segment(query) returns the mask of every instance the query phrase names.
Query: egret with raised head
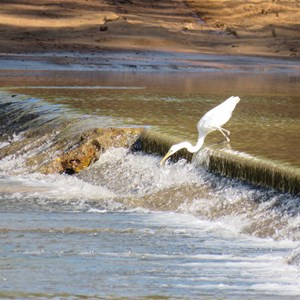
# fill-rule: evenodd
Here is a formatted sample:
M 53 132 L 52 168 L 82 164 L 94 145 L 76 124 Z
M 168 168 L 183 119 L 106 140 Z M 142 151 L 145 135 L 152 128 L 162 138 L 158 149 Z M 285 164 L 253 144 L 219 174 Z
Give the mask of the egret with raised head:
M 216 130 L 220 131 L 226 139 L 228 141 L 230 141 L 229 136 L 231 132 L 221 127 L 228 122 L 236 105 L 240 100 L 240 98 L 236 96 L 232 96 L 217 106 L 206 113 L 200 120 L 197 125 L 197 129 L 199 134 L 197 144 L 194 146 L 188 142 L 182 142 L 178 144 L 173 145 L 168 152 L 160 162 L 161 165 L 173 154 L 181 149 L 186 148 L 189 152 L 193 153 L 198 152 L 201 148 L 207 135 L 212 132 Z

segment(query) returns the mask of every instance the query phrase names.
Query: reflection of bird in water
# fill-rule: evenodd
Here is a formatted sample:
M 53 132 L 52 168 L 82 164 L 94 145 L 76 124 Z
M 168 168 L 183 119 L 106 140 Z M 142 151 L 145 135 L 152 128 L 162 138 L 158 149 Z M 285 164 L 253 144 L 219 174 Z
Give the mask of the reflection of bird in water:
M 236 104 L 240 101 L 239 97 L 232 96 L 211 110 L 206 113 L 200 120 L 197 125 L 199 135 L 197 143 L 195 146 L 192 145 L 188 142 L 183 142 L 172 146 L 166 155 L 165 155 L 160 164 L 162 165 L 166 159 L 181 149 L 186 148 L 188 152 L 194 153 L 200 150 L 204 142 L 206 136 L 213 131 L 218 130 L 223 134 L 227 141 L 230 141 L 228 137 L 230 133 L 229 131 L 221 127 L 231 118 L 232 113 L 235 108 Z

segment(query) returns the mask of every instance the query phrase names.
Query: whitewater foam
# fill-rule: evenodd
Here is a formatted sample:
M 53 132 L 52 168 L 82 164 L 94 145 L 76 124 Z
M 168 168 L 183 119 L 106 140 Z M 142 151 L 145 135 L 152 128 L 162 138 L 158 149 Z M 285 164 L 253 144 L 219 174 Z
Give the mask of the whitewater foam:
M 197 170 L 194 167 L 183 160 L 176 164 L 162 167 L 159 166 L 159 157 L 151 155 L 147 155 L 140 153 L 131 153 L 128 149 L 118 148 L 116 149 L 111 149 L 102 155 L 98 161 L 89 168 L 78 175 L 78 177 L 96 184 L 100 182 L 111 188 L 120 195 L 127 196 L 143 196 L 147 194 L 156 192 L 173 186 L 185 184 L 199 183 L 200 178 Z

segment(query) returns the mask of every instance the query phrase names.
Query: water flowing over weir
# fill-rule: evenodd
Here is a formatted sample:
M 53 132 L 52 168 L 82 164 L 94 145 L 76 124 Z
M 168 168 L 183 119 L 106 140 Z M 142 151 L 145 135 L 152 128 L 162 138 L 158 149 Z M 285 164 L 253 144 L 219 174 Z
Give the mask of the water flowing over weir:
M 85 168 L 99 158 L 100 153 L 111 147 L 128 147 L 136 151 L 141 151 L 151 154 L 158 154 L 162 156 L 167 152 L 171 145 L 179 142 L 179 140 L 154 133 L 141 129 L 128 129 L 124 131 L 120 129 L 100 130 L 88 131 L 94 128 L 96 120 L 87 120 L 81 117 L 75 121 L 60 120 L 59 107 L 55 105 L 40 104 L 37 99 L 27 99 L 20 108 L 20 101 L 5 102 L 0 106 L 3 112 L 1 121 L 3 133 L 2 137 L 5 147 L 4 151 L 17 151 L 16 147 L 25 148 L 21 142 L 11 145 L 7 145 L 13 136 L 30 129 L 30 134 L 26 133 L 27 141 L 33 138 L 32 144 L 42 145 L 39 155 L 40 166 L 36 169 L 43 173 L 69 173 L 75 173 Z M 284 166 L 274 162 L 253 157 L 249 155 L 226 149 L 223 144 L 219 145 L 215 144 L 211 147 L 207 147 L 194 156 L 183 150 L 172 158 L 176 160 L 183 158 L 205 168 L 214 173 L 241 180 L 283 192 L 287 192 L 296 195 L 300 195 L 300 169 Z M 53 160 L 47 164 L 45 162 L 60 151 L 62 154 L 63 148 L 68 149 L 68 154 Z M 54 144 L 50 148 L 54 148 L 51 155 L 50 149 L 45 147 L 45 136 L 49 141 L 49 131 Z M 37 166 L 37 155 L 35 155 L 32 162 L 28 162 L 27 165 L 31 164 L 33 168 Z M 110 125 L 108 118 L 100 123 L 101 127 Z M 81 149 L 73 149 L 76 144 L 85 144 Z M 65 139 L 72 130 L 72 140 Z M 13 99 L 17 95 L 11 95 Z
M 160 167 L 160 158 L 176 140 L 138 127 L 129 127 L 124 125 L 121 120 L 78 113 L 63 105 L 54 105 L 42 99 L 1 91 L 0 148 L 0 257 L 0 297 L 6 298 L 117 299 L 192 299 L 199 298 L 212 299 L 221 298 L 240 299 L 247 295 L 249 299 L 292 299 L 300 295 L 299 275 L 300 255 L 300 197 L 287 181 L 285 189 L 291 193 L 277 192 L 283 186 L 267 185 L 276 189 L 268 189 L 249 184 L 246 177 L 241 181 L 234 178 L 234 166 L 228 167 L 233 151 L 226 150 L 224 144 L 207 148 L 195 158 L 184 152 L 178 153 L 173 162 Z M 207 171 L 221 162 L 221 169 Z M 232 159 L 231 164 L 243 162 Z M 255 184 L 266 184 L 260 180 Z
M 283 192 L 287 192 L 296 195 L 300 195 L 300 170 L 294 168 L 283 166 L 278 163 L 253 157 L 253 156 L 226 149 L 226 147 L 216 144 L 211 147 L 207 147 L 203 149 L 198 153 L 194 155 L 188 152 L 183 150 L 173 157 L 175 161 L 181 158 L 191 161 L 196 165 L 204 167 L 214 173 L 241 180 L 244 180 L 249 183 L 256 184 L 261 186 L 275 189 Z M 163 156 L 173 144 L 180 142 L 180 140 L 163 136 L 154 133 L 144 132 L 140 139 L 140 149 L 149 153 L 156 153 Z
M 177 163 L 159 167 L 160 156 L 145 156 L 145 153 L 163 155 L 177 140 L 139 128 L 112 128 L 109 118 L 92 118 L 72 113 L 71 116 L 64 114 L 65 108 L 36 99 L 2 92 L 1 142 L 0 146 L 2 193 L 9 194 L 18 186 L 17 190 L 32 199 L 32 193 L 45 191 L 45 195 L 73 199 L 85 195 L 75 187 L 79 184 L 83 190 L 90 189 L 86 203 L 102 207 L 106 202 L 99 201 L 102 193 L 115 203 L 116 207 L 145 208 L 152 210 L 190 211 L 191 206 L 198 216 L 213 218 L 234 214 L 257 214 L 263 205 L 262 218 L 251 220 L 242 231 L 265 236 L 281 236 L 290 216 L 298 216 L 300 207 L 299 196 L 299 174 L 271 163 L 262 161 L 224 149 L 223 143 L 212 148 L 206 148 L 200 153 L 194 156 L 184 151 L 179 152 L 173 158 Z M 74 185 L 74 194 L 71 189 L 60 194 L 52 189 L 58 186 L 53 183 L 62 174 L 77 174 L 71 179 L 62 175 L 62 184 Z M 45 178 L 37 173 L 47 174 L 50 184 L 50 191 L 43 185 L 38 184 L 39 178 Z M 274 191 L 248 186 L 247 183 L 255 184 L 296 195 L 278 194 Z M 13 175 L 21 176 L 15 183 L 6 184 Z M 290 233 L 294 239 L 298 239 L 297 225 Z M 103 127 L 102 129 L 93 129 L 97 123 Z M 242 179 L 246 184 L 236 181 L 231 179 Z M 27 174 L 28 178 L 23 182 L 23 174 Z M 101 182 L 100 195 L 97 187 Z M 190 165 L 185 161 L 195 161 Z M 212 171 L 216 176 L 206 171 Z

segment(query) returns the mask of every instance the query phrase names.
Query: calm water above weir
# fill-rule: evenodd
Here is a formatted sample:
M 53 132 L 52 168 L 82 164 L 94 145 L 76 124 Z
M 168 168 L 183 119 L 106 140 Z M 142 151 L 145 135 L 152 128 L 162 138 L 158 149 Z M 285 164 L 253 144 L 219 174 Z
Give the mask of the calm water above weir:
M 44 99 L 56 104 L 65 104 L 76 112 L 91 115 L 113 117 L 115 125 L 134 125 L 149 126 L 153 129 L 195 143 L 198 135 L 196 125 L 199 119 L 209 110 L 232 95 L 240 96 L 241 100 L 233 114 L 232 118 L 224 127 L 231 131 L 231 141 L 230 146 L 235 150 L 262 157 L 280 161 L 300 168 L 300 77 L 294 73 L 281 75 L 276 74 L 210 73 L 161 73 L 157 74 L 147 73 L 135 73 L 63 72 L 51 72 L 33 71 L 29 74 L 20 72 L 7 83 L 16 86 L 12 90 Z M 217 142 L 223 137 L 215 132 L 207 137 L 206 144 Z
M 78 132 L 101 126 L 151 126 L 154 130 L 193 141 L 197 138 L 196 123 L 205 112 L 231 95 L 238 95 L 241 99 L 230 122 L 224 127 L 231 131 L 231 149 L 279 161 L 296 168 L 300 168 L 300 110 L 299 105 L 300 79 L 294 75 L 211 74 L 122 73 L 19 71 L 1 71 L 2 81 L 6 88 L 0 92 L 1 117 L 0 170 L 0 298 L 81 299 L 87 298 L 114 299 L 251 299 L 297 299 L 300 295 L 300 198 L 268 190 L 258 189 L 247 184 L 213 175 L 184 161 L 159 167 L 160 157 L 131 152 L 122 148 L 109 150 L 94 164 L 84 171 L 73 176 L 61 174 L 44 175 L 34 172 L 42 157 L 55 157 L 56 152 L 65 149 Z M 205 142 L 212 143 L 221 139 L 220 133 L 212 133 Z

